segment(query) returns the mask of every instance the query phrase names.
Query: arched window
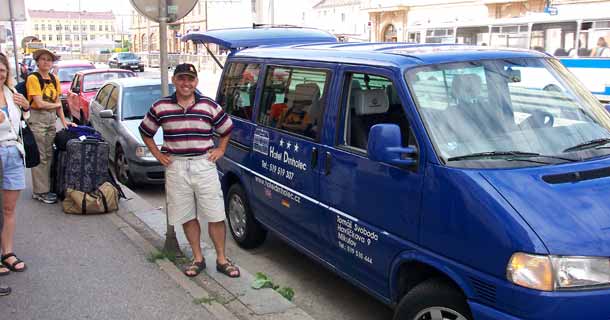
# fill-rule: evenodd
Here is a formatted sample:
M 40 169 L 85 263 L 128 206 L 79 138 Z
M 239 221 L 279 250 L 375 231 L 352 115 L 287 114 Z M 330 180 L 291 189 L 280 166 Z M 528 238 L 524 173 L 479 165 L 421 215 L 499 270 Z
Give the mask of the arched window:
M 390 25 L 387 25 L 384 31 L 384 35 L 383 38 L 384 42 L 397 42 L 397 33 L 395 28 L 392 24 L 388 24 Z

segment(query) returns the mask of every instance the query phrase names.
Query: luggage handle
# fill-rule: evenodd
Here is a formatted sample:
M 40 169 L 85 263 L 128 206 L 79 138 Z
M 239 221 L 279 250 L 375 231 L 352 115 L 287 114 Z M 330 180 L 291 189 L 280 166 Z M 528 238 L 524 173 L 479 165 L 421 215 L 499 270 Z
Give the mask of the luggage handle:
M 83 140 L 82 139 L 82 143 L 87 144 L 97 144 L 102 141 L 94 138 L 93 138 L 88 137 Z

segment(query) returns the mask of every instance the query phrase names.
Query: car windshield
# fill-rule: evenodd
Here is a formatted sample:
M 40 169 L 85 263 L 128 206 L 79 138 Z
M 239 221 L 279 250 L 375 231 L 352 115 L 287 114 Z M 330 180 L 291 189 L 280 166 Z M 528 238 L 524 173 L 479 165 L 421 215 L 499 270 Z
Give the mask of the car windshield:
M 610 116 L 596 99 L 555 59 L 533 58 L 485 60 L 420 67 L 407 71 L 406 77 L 419 112 L 439 156 L 448 166 L 467 167 L 512 167 L 577 161 L 610 154 L 610 130 Z
M 83 92 L 97 91 L 106 81 L 119 78 L 133 77 L 135 74 L 131 72 L 104 72 L 102 73 L 97 73 L 89 74 L 84 76 L 83 85 Z
M 123 92 L 122 107 L 122 120 L 143 119 L 145 114 L 148 112 L 152 104 L 161 97 L 161 85 L 148 85 L 150 86 L 126 87 Z M 169 84 L 169 93 L 172 94 L 175 90 L 173 85 Z
M 137 56 L 133 53 L 123 53 L 118 55 L 119 59 L 125 59 L 123 60 L 132 59 L 137 59 Z
M 65 67 L 62 67 L 58 68 L 58 77 L 61 83 L 62 82 L 67 82 L 72 81 L 75 74 L 79 71 L 84 70 L 96 68 L 92 65 L 89 66 Z

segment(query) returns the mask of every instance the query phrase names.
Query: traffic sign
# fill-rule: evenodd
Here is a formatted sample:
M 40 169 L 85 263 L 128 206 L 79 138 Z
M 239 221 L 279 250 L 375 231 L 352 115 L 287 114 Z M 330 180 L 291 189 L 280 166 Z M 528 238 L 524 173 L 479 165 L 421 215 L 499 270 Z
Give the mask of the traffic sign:
M 4 0 L 0 2 L 0 21 L 10 21 L 11 19 L 9 4 L 9 1 L 12 1 L 13 13 L 13 18 L 17 21 L 26 21 L 26 12 L 25 7 L 24 0 L 10 0 L 8 1 Z
M 558 15 L 558 8 L 556 7 L 545 7 L 544 12 L 549 14 L 550 15 L 554 15 L 552 16 Z
M 160 6 L 165 2 L 167 17 L 166 23 L 174 22 L 185 17 L 188 13 L 192 11 L 198 0 L 130 0 L 134 8 L 141 14 L 149 19 L 157 22 L 161 22 L 161 13 Z

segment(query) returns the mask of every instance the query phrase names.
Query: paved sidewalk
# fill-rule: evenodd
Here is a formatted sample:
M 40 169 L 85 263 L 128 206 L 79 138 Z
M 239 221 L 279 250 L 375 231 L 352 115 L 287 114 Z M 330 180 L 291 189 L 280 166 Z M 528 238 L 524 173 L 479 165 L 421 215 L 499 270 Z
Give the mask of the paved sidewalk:
M 208 266 L 198 277 L 194 278 L 195 282 L 209 295 L 214 298 L 214 306 L 218 301 L 225 310 L 240 319 L 265 320 L 314 320 L 311 316 L 270 288 L 258 290 L 252 289 L 251 286 L 255 278 L 253 274 L 240 266 L 241 277 L 234 279 L 229 278 L 217 272 L 214 267 L 215 253 L 204 230 L 208 228 L 206 222 L 202 220 L 202 236 L 201 243 Z M 124 202 L 126 210 L 122 211 L 119 216 L 127 223 L 158 248 L 162 248 L 166 229 L 166 216 L 163 208 L 151 208 L 149 204 L 132 191 L 125 187 L 124 191 L 130 200 Z M 192 257 L 192 253 L 182 229 L 179 226 L 176 230 L 177 239 L 182 250 L 187 256 Z M 225 319 L 214 310 L 208 309 L 220 318 Z M 228 233 L 228 241 L 232 241 Z M 231 252 L 227 252 L 230 257 Z
M 0 278 L 0 283 L 11 285 L 13 292 L 10 296 L 0 297 L 0 319 L 215 319 L 219 319 L 210 313 L 177 283 L 175 272 L 164 271 L 163 262 L 152 263 L 147 260 L 148 253 L 134 244 L 116 221 L 119 217 L 114 214 L 91 216 L 64 215 L 60 204 L 46 205 L 31 199 L 31 189 L 23 191 L 17 207 L 17 225 L 15 252 L 29 265 L 25 273 L 14 273 Z

